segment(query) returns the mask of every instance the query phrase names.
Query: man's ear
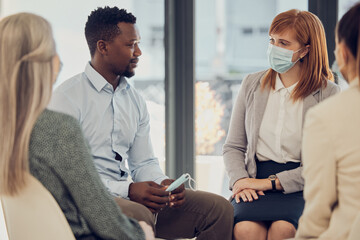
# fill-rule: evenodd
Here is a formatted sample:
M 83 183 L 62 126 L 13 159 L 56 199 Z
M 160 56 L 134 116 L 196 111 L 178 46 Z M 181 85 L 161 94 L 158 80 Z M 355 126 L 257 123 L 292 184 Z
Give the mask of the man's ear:
M 107 44 L 104 40 L 100 40 L 98 41 L 97 42 L 97 51 L 103 55 L 107 55 L 108 50 L 107 48 Z

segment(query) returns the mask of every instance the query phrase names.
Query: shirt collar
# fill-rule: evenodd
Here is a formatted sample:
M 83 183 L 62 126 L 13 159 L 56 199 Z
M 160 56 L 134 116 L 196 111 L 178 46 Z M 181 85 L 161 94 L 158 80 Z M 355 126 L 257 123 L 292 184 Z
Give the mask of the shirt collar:
M 90 62 L 88 62 L 85 68 L 85 73 L 88 78 L 93 85 L 97 90 L 99 93 L 104 87 L 109 86 L 111 86 L 111 90 L 112 88 L 111 84 L 106 81 L 106 79 L 91 66 Z M 116 90 L 129 89 L 130 86 L 125 78 L 126 77 L 121 77 L 118 87 L 117 86 Z
M 120 90 L 125 89 L 123 90 L 127 90 L 131 87 L 130 86 L 128 82 L 125 77 L 122 76 L 119 82 L 119 84 L 117 88 Z
M 297 85 L 298 82 L 294 83 L 294 84 L 287 88 L 285 88 L 285 87 L 282 82 L 279 76 L 279 74 L 276 75 L 276 80 L 274 92 L 280 91 L 281 89 L 285 89 L 291 94 L 292 93 L 294 89 Z

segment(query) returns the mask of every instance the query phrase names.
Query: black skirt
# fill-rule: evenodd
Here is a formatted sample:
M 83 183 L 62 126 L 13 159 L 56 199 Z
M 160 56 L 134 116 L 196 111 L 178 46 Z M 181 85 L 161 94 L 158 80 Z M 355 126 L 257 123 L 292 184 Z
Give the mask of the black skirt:
M 234 198 L 231 202 L 234 208 L 234 224 L 235 224 L 241 221 L 262 221 L 269 225 L 272 221 L 283 220 L 291 223 L 297 229 L 299 219 L 304 208 L 303 191 L 287 194 L 280 191 L 275 192 L 271 191 L 266 191 L 264 196 L 259 195 L 259 199 L 252 202 L 244 202 L 236 203 Z M 269 161 L 261 162 L 257 161 L 257 179 L 264 179 L 271 175 L 284 171 L 294 169 L 299 167 L 300 163 L 293 163 L 291 162 L 284 164 L 277 163 L 273 161 Z

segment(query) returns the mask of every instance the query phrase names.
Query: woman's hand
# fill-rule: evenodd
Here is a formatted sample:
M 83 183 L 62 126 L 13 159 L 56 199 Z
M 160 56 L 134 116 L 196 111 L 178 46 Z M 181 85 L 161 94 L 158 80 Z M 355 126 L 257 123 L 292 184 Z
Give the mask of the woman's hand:
M 266 195 L 262 192 L 264 191 L 257 191 L 253 189 L 245 189 L 236 194 L 233 194 L 233 198 L 234 196 L 235 198 L 236 203 L 239 203 L 241 198 L 243 202 L 251 202 L 258 199 L 258 195 Z
M 237 180 L 233 186 L 232 193 L 233 191 L 233 196 L 238 193 L 244 190 L 245 189 L 251 189 L 259 191 L 263 191 L 270 190 L 272 189 L 272 185 L 270 180 L 266 179 L 245 178 Z

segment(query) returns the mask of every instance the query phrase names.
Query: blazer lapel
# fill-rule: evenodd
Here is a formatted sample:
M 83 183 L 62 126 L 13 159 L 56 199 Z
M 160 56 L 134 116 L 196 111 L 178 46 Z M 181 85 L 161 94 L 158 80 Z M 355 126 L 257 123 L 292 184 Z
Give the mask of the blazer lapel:
M 303 107 L 302 124 L 304 125 L 305 116 L 307 111 L 312 107 L 319 103 L 319 99 L 318 95 L 320 90 L 321 89 L 316 90 L 311 94 L 305 98 L 304 98 L 303 103 Z
M 270 89 L 268 88 L 264 88 L 266 89 L 262 90 L 260 84 L 259 84 L 255 92 L 254 93 L 254 133 L 254 149 L 256 149 L 257 142 L 259 134 L 259 131 L 262 121 L 266 107 L 270 91 Z

